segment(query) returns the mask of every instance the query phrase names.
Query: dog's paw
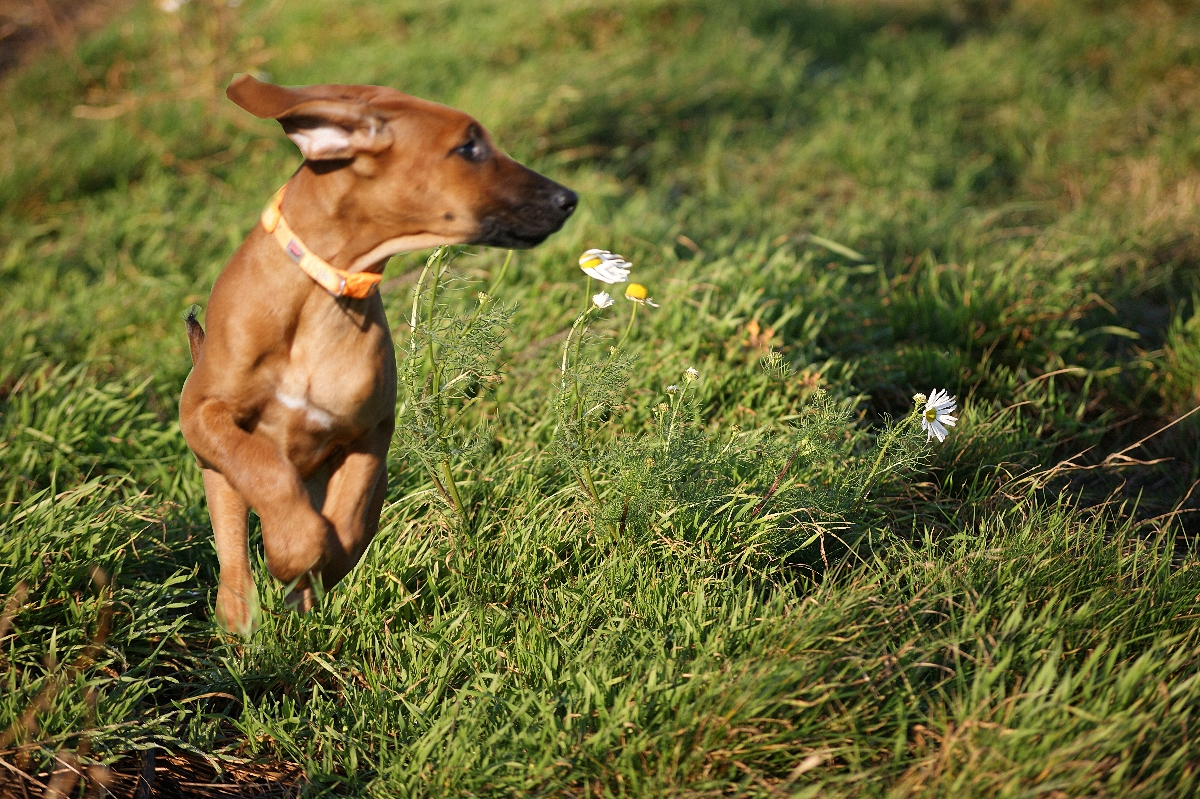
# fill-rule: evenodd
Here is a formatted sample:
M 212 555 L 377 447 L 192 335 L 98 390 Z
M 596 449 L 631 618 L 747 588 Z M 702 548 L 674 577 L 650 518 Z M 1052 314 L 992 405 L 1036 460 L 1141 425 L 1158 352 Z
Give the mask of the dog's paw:
M 261 516 L 264 546 L 269 573 L 286 586 L 289 593 L 296 587 L 307 583 L 307 577 L 310 572 L 320 570 L 327 551 L 337 540 L 332 527 L 322 515 L 306 507 L 290 509 L 290 513 Z
M 294 611 L 300 613 L 307 613 L 322 601 L 324 594 L 321 572 L 310 571 L 293 584 L 289 584 L 286 588 L 285 605 Z
M 260 627 L 260 608 L 256 590 L 252 584 L 247 591 L 238 591 L 225 584 L 221 584 L 218 589 L 216 608 L 216 618 L 221 627 L 227 631 L 248 639 Z
M 285 605 L 292 610 L 299 613 L 306 613 L 314 608 L 318 603 L 317 597 L 311 586 L 293 588 L 285 597 Z

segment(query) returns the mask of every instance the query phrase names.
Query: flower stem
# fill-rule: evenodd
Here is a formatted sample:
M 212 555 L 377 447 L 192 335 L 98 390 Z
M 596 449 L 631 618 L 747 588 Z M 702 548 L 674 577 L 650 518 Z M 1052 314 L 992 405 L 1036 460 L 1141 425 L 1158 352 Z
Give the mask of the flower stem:
M 443 268 L 439 263 L 439 268 L 434 272 L 428 304 L 427 317 L 431 328 L 427 348 L 427 362 L 430 370 L 431 384 L 430 394 L 433 399 L 433 416 L 439 435 L 443 428 L 442 409 L 439 395 L 441 378 L 440 370 L 436 355 L 436 348 L 435 339 L 432 333 L 432 325 L 436 309 L 436 297 Z
M 871 487 L 874 477 L 887 450 L 895 436 L 894 429 L 885 438 L 879 453 L 872 466 L 871 470 L 861 486 L 856 502 L 861 503 Z
M 856 504 L 861 504 L 863 500 L 871 488 L 872 484 L 887 451 L 898 435 L 903 425 L 910 420 L 906 418 L 899 423 L 892 427 L 884 439 L 878 455 L 875 460 L 867 477 L 864 481 L 856 499 Z
M 593 477 L 589 466 L 585 462 L 583 465 L 583 472 L 585 479 L 587 492 L 588 492 L 593 502 L 598 506 L 599 504 L 598 492 L 595 486 Z
M 440 255 L 440 247 L 429 257 L 414 287 L 413 298 L 413 306 L 410 321 L 410 350 L 415 341 L 414 336 L 419 319 L 419 301 L 424 281 L 432 265 Z
M 593 307 L 590 299 L 591 294 L 592 279 L 590 275 L 587 278 L 587 285 L 585 295 L 584 315 L 590 315 Z M 575 354 L 575 360 L 577 364 L 579 359 L 583 333 L 581 332 L 576 341 Z
M 439 471 L 441 472 L 442 482 L 445 490 L 448 494 L 456 511 L 461 518 L 465 519 L 465 514 L 462 501 L 450 468 L 449 461 L 442 461 L 439 465 Z
M 578 327 L 584 322 L 591 312 L 590 306 L 576 318 L 569 332 L 564 345 L 561 369 L 562 380 L 565 386 L 565 378 L 568 366 L 568 357 L 570 350 L 571 339 Z
M 429 471 L 430 476 L 437 490 L 445 500 L 449 504 L 453 505 L 453 500 L 439 479 L 437 470 L 426 464 L 426 466 Z
M 635 302 L 631 302 L 632 306 L 632 310 L 629 322 L 622 336 L 616 346 L 619 349 L 624 343 L 629 336 L 633 327 L 636 316 L 639 303 Z
M 751 514 L 751 518 L 756 518 L 776 491 L 800 451 L 799 446 L 792 451 L 783 467 L 776 476 L 770 488 L 753 510 Z
M 412 309 L 410 319 L 410 357 L 416 356 L 417 330 L 421 322 L 421 294 L 427 277 L 432 269 L 433 277 L 426 312 L 426 323 L 430 327 L 426 351 L 426 356 L 429 369 L 429 395 L 432 400 L 432 420 L 440 438 L 445 422 L 440 395 L 442 371 L 437 358 L 437 351 L 432 329 L 436 311 L 436 301 L 440 280 L 447 268 L 444 248 L 438 248 L 427 260 L 414 288 Z M 436 488 L 461 517 L 465 518 L 464 508 L 447 459 L 434 466 L 425 460 L 425 465 Z
M 510 264 L 513 259 L 515 250 L 508 250 L 507 255 L 501 268 L 488 291 L 489 294 L 494 294 L 506 275 Z
M 678 411 L 683 402 L 687 389 L 686 384 L 682 391 L 676 394 L 670 395 L 671 407 L 671 415 L 667 430 L 666 445 L 669 448 L 675 427 Z

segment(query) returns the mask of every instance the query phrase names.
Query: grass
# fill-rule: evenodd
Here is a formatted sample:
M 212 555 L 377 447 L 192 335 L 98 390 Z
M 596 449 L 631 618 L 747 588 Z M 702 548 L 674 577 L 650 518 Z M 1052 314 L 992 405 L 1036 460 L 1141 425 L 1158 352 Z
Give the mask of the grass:
M 4 79 L 0 134 L 0 594 L 0 759 L 44 782 L 73 757 L 126 768 L 147 748 L 210 761 L 217 769 L 299 769 L 305 792 L 359 795 L 1180 796 L 1198 793 L 1194 708 L 1200 706 L 1200 581 L 1194 544 L 1200 428 L 1187 414 L 1200 398 L 1200 9 L 1192 2 L 880 0 L 730 4 L 699 0 L 516 3 L 192 2 L 173 15 L 139 3 L 63 54 L 47 53 Z M 514 259 L 496 299 L 518 307 L 496 359 L 501 377 L 455 424 L 489 423 L 486 443 L 453 465 L 470 514 L 465 524 L 446 512 L 421 461 L 394 449 L 381 531 L 361 564 L 312 614 L 293 615 L 259 563 L 265 626 L 248 642 L 222 635 L 211 614 L 217 568 L 198 471 L 177 430 L 177 396 L 189 366 L 181 312 L 199 302 L 267 199 L 299 161 L 276 125 L 253 120 L 222 98 L 230 76 L 263 69 L 278 83 L 377 82 L 469 110 L 512 155 L 580 191 L 580 209 L 560 234 Z M 638 358 L 601 439 L 617 449 L 654 435 L 664 388 L 697 367 L 691 430 L 741 457 L 721 462 L 724 511 L 640 480 L 633 461 L 598 461 L 597 489 L 607 507 L 644 487 L 650 509 L 619 534 L 564 467 L 554 439 L 562 341 L 586 299 L 575 256 L 592 245 L 624 253 L 662 308 L 641 314 L 626 349 Z M 841 474 L 861 474 L 886 422 L 936 386 L 959 395 L 963 417 L 945 444 L 880 482 L 861 505 L 817 502 Z M 780 442 L 822 402 L 849 420 L 795 479 L 773 492 Z M 506 256 L 483 249 L 460 257 L 447 312 L 467 314 Z M 421 252 L 390 264 L 382 294 L 401 345 Z M 624 330 L 623 298 L 584 345 L 601 354 Z M 781 380 L 759 366 L 770 347 L 792 372 Z

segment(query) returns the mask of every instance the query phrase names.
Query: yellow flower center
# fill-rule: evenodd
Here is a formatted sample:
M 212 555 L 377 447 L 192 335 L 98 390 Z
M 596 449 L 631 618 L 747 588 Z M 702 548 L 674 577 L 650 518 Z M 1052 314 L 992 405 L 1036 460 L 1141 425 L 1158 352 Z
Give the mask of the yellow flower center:
M 626 298 L 633 300 L 645 300 L 648 295 L 648 291 L 644 285 L 635 283 L 632 283 L 627 286 L 625 293 Z
M 581 269 L 594 268 L 600 266 L 602 263 L 602 259 L 598 256 L 590 256 L 585 259 L 581 258 L 579 262 Z
M 925 419 L 931 422 L 936 420 L 937 416 L 937 410 L 934 408 L 928 408 L 924 413 Z

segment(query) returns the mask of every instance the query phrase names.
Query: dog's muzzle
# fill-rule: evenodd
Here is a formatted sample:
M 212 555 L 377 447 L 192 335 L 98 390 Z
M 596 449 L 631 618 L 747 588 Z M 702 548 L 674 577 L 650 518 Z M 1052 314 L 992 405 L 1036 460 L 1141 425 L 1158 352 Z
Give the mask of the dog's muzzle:
M 511 249 L 524 249 L 534 247 L 560 228 L 575 210 L 578 200 L 576 193 L 520 165 L 520 171 L 506 187 L 509 191 L 481 217 L 478 234 L 471 243 Z

